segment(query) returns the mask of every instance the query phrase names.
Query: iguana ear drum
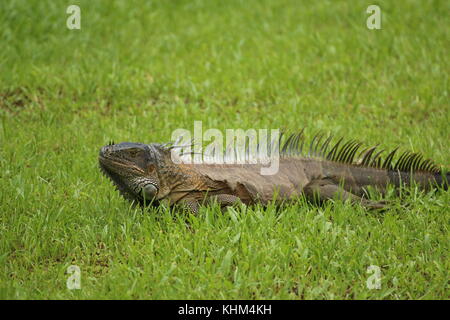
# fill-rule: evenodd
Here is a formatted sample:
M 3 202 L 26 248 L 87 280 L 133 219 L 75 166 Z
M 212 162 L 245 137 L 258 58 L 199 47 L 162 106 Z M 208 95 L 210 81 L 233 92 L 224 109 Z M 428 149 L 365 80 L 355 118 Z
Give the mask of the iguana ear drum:
M 150 183 L 148 184 L 142 188 L 142 193 L 145 199 L 153 199 L 156 195 L 158 191 L 156 187 L 152 184 Z

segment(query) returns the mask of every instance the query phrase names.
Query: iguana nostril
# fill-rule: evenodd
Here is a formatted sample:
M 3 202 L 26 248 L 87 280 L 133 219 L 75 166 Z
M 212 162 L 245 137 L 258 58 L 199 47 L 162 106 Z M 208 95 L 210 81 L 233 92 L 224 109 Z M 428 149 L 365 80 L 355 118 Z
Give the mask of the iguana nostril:
M 145 199 L 152 199 L 156 196 L 157 190 L 157 188 L 152 184 L 147 184 L 146 186 L 142 188 L 142 192 Z

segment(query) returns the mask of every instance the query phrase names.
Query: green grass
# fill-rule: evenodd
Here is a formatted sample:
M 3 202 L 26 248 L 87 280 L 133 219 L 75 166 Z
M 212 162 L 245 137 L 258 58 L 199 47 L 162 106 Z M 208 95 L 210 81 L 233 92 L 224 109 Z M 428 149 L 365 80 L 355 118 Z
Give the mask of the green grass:
M 309 133 L 322 129 L 390 148 L 399 145 L 425 154 L 441 164 L 449 164 L 449 30 L 449 1 L 374 1 L 382 8 L 382 30 L 367 30 L 365 10 L 372 1 L 135 1 L 0 1 L 0 299 L 136 298 L 141 299 L 207 298 L 247 299 L 449 299 L 449 213 L 450 193 L 423 194 L 413 191 L 402 199 L 393 199 L 393 208 L 384 214 L 369 213 L 360 207 L 338 202 L 318 208 L 303 202 L 281 210 L 257 208 L 222 212 L 216 208 L 203 208 L 198 216 L 187 216 L 160 208 L 143 211 L 131 208 L 98 171 L 97 150 L 111 139 L 118 141 L 163 142 L 169 140 L 173 129 L 193 127 L 193 120 L 203 120 L 203 128 L 307 128 Z M 67 30 L 65 10 L 70 3 L 81 5 L 81 30 Z M 73 264 L 81 268 L 81 290 L 66 289 L 66 269 Z M 372 274 L 365 272 L 371 264 L 381 267 L 381 289 L 368 289 L 365 282 Z

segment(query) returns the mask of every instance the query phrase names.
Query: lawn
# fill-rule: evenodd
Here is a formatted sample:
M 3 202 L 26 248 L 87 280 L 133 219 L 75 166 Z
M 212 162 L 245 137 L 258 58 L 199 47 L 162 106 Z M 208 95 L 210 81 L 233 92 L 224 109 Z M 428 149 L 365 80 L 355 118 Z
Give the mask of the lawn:
M 412 188 L 400 198 L 390 195 L 391 208 L 384 213 L 370 212 L 359 206 L 336 202 L 319 207 L 301 201 L 287 208 L 235 208 L 223 213 L 216 207 L 203 207 L 195 217 L 163 208 L 134 209 L 114 189 L 98 168 L 98 149 L 110 141 L 167 142 L 176 128 L 192 129 L 194 120 L 202 120 L 204 129 L 273 128 L 296 130 L 305 127 L 308 135 L 321 130 L 389 148 L 397 146 L 419 152 L 448 167 L 450 129 L 449 76 L 449 1 L 302 1 L 296 0 L 248 1 L 40 1 L 1 0 L 0 11 L 0 299 L 414 299 L 449 299 L 449 191 L 424 194 Z M 368 5 L 379 4 L 382 16 L 381 30 L 369 30 L 366 25 Z M 70 30 L 66 26 L 68 4 L 77 4 L 81 9 L 81 30 Z M 81 278 L 80 289 L 67 289 L 70 265 L 79 267 Z M 371 286 L 375 275 L 381 276 L 378 289 Z

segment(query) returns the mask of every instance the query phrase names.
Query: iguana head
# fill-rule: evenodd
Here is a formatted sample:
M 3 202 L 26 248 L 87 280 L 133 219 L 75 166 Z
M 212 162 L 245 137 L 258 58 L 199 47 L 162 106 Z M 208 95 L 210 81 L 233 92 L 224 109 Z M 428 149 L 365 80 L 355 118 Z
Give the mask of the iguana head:
M 165 167 L 166 163 L 170 160 L 170 152 L 160 144 L 148 144 L 123 142 L 123 143 L 106 145 L 100 149 L 99 160 L 100 167 L 104 174 L 111 179 L 123 196 L 129 200 L 144 204 L 153 200 L 160 200 L 167 192 L 161 184 L 158 171 Z

